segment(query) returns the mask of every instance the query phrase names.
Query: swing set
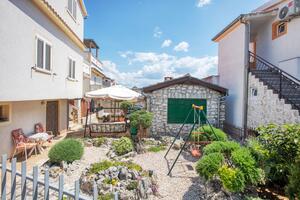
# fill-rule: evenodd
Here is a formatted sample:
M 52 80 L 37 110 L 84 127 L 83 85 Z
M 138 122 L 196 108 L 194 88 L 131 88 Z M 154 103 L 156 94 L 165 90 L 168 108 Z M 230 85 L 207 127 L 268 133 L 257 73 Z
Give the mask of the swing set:
M 217 139 L 218 139 L 218 137 L 215 133 L 213 128 L 206 115 L 204 111 L 204 106 L 198 106 L 194 104 L 193 104 L 191 109 L 189 112 L 180 128 L 173 141 L 169 147 L 164 157 L 166 160 L 168 154 L 173 146 L 180 135 L 181 131 L 182 131 L 184 126 L 186 125 L 189 118 L 192 112 L 193 112 L 194 116 L 194 121 L 188 135 L 185 140 L 183 145 L 180 150 L 167 175 L 169 175 L 170 176 L 173 169 L 178 159 L 182 152 L 189 143 L 191 147 L 190 151 L 192 156 L 196 157 L 200 157 L 201 155 L 200 151 L 200 147 L 211 143 L 211 141 L 200 141 L 200 139 L 201 135 L 206 134 L 207 134 L 204 128 L 203 129 L 203 124 L 208 124 L 212 132 Z M 197 124 L 201 127 L 202 127 L 202 132 L 195 132 L 194 130 Z M 205 121 L 204 123 L 200 120 L 202 115 Z M 192 133 L 194 136 L 192 141 L 191 139 Z

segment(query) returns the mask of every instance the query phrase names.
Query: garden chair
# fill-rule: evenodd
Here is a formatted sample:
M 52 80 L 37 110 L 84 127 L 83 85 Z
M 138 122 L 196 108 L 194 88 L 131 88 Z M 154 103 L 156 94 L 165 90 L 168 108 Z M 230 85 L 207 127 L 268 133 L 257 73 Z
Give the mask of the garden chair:
M 34 150 L 36 155 L 36 153 L 37 143 L 29 141 L 27 136 L 24 134 L 22 129 L 17 129 L 12 131 L 12 137 L 14 145 L 14 149 L 13 154 L 11 158 L 12 158 L 16 155 L 20 153 L 24 153 L 25 157 L 26 161 L 29 155 L 30 156 Z M 27 151 L 30 150 L 30 151 L 27 155 Z

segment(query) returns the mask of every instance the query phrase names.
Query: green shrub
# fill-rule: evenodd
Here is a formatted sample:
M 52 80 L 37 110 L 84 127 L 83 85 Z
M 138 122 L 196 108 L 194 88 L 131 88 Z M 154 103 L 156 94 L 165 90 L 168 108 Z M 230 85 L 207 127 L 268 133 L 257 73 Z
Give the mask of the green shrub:
M 205 125 L 205 126 L 200 127 L 194 131 L 197 132 L 203 132 L 207 134 L 192 134 L 191 136 L 191 140 L 194 141 L 227 141 L 228 139 L 228 138 L 225 132 L 224 132 L 220 129 L 218 129 L 214 127 L 211 128 L 209 125 Z
M 207 180 L 212 179 L 214 175 L 216 175 L 219 169 L 222 165 L 224 161 L 224 158 L 222 154 L 220 153 L 212 153 L 208 155 L 205 155 L 198 161 L 196 166 L 196 170 L 200 176 L 204 177 Z
M 128 110 L 132 108 L 133 107 L 133 103 L 129 101 L 123 101 L 122 103 L 121 101 L 120 107 L 125 113 L 123 114 L 127 114 Z
M 222 183 L 224 187 L 225 188 L 230 191 L 233 192 L 240 192 L 244 191 L 245 187 L 245 182 L 244 175 L 239 169 L 229 168 L 229 167 L 225 165 L 221 167 L 218 172 Z
M 162 151 L 166 149 L 166 147 L 162 145 L 158 145 L 160 146 L 153 146 L 148 148 L 147 150 L 150 152 L 156 152 L 154 153 Z
M 63 140 L 54 145 L 50 150 L 48 154 L 48 156 L 51 162 L 59 163 L 63 161 L 65 161 L 69 163 L 74 161 L 76 160 L 80 160 L 83 154 L 84 150 L 84 148 L 81 142 L 77 140 L 73 139 L 67 139 Z
M 140 127 L 145 129 L 150 127 L 152 123 L 153 118 L 153 114 L 152 113 L 145 110 L 138 110 L 140 111 L 136 111 L 131 114 L 130 115 L 129 120 L 130 118 L 130 123 L 131 127 L 136 128 L 140 128 Z
M 94 143 L 94 146 L 99 147 L 105 143 L 106 143 L 107 139 L 104 137 L 99 137 L 95 139 L 93 143 Z
M 130 191 L 135 190 L 136 190 L 138 186 L 138 182 L 136 181 L 131 181 L 126 187 L 126 189 Z
M 100 162 L 92 164 L 89 170 L 89 174 L 94 174 L 105 170 L 111 167 L 116 166 L 123 166 L 129 168 L 127 169 L 135 170 L 141 172 L 143 170 L 141 166 L 132 162 L 122 162 L 116 161 L 112 162 L 112 161 L 105 160 Z
M 227 142 L 220 141 L 216 141 L 206 146 L 203 150 L 204 150 L 204 154 L 217 153 L 223 153 L 227 155 L 230 155 L 232 151 L 233 151 L 240 148 L 240 144 L 236 142 L 232 141 L 225 141 Z
M 113 142 L 113 148 L 116 154 L 120 156 L 121 155 L 123 155 L 132 151 L 134 148 L 133 144 L 130 138 L 124 137 L 121 138 Z
M 267 160 L 269 158 L 269 154 L 268 150 L 264 148 L 264 147 L 258 140 L 254 138 L 251 138 L 247 140 L 247 146 L 251 152 L 251 153 L 254 157 L 257 162 L 262 166 L 266 159 Z
M 114 197 L 113 193 L 106 193 L 108 194 L 103 194 L 98 196 L 98 200 L 113 200 L 114 198 Z

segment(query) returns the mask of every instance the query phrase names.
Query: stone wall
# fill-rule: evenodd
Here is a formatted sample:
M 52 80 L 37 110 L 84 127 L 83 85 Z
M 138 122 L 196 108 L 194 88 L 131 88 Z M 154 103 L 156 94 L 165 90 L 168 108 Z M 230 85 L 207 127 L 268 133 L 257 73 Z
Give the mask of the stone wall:
M 212 125 L 218 127 L 223 128 L 223 124 L 225 120 L 225 104 L 222 98 L 224 95 L 216 91 L 201 86 L 195 85 L 186 85 L 180 84 L 158 90 L 151 92 L 153 93 L 146 94 L 147 98 L 147 107 L 149 111 L 153 112 L 154 116 L 153 123 L 151 129 L 151 134 L 158 134 L 162 135 L 167 134 L 175 134 L 179 131 L 181 124 L 167 124 L 167 110 L 168 98 L 192 98 L 207 99 L 207 116 Z M 189 132 L 191 125 L 186 125 L 183 130 L 184 133 Z
M 300 118 L 298 110 L 293 110 L 290 104 L 286 104 L 282 98 L 280 101 L 278 94 L 274 94 L 272 90 L 267 88 L 267 87 L 250 73 L 249 78 L 249 95 L 248 106 L 249 104 L 248 111 L 248 127 L 253 129 L 261 125 L 272 123 L 280 124 L 289 123 L 300 123 Z M 257 90 L 257 95 L 252 95 L 251 89 Z

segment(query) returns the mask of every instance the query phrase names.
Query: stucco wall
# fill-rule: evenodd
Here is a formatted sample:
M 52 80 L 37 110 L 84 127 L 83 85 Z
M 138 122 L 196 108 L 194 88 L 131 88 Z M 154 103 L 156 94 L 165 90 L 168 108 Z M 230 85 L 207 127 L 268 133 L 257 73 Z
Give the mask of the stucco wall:
M 256 35 L 257 49 L 257 54 L 270 62 L 275 65 L 290 73 L 299 79 L 300 79 L 300 61 L 299 63 L 300 55 L 300 42 L 299 38 L 300 26 L 300 18 L 296 18 L 289 22 L 288 23 L 287 34 L 272 40 L 272 25 L 276 20 L 274 16 L 274 19 L 269 21 L 261 26 L 257 31 Z
M 268 89 L 265 85 L 252 75 L 250 73 L 249 78 L 249 97 L 248 106 L 249 104 L 248 111 L 248 128 L 255 128 L 261 125 L 265 125 L 271 123 L 281 124 L 288 123 L 300 123 L 300 119 L 299 112 L 291 109 L 291 105 L 284 103 L 284 100 L 279 100 L 278 94 L 274 94 L 272 90 Z M 251 96 L 251 88 L 257 89 L 257 96 Z
M 245 56 L 247 55 L 245 51 L 246 31 L 246 25 L 242 24 L 234 30 L 219 42 L 219 61 L 218 66 L 219 80 L 219 84 L 224 87 L 228 89 L 229 95 L 226 99 L 226 123 L 241 128 L 243 124 L 243 104 L 244 80 L 245 68 L 247 60 Z
M 41 122 L 46 128 L 46 103 L 42 104 L 41 101 L 21 101 L 19 102 L 8 102 L 11 106 L 11 113 L 12 115 L 11 122 L 7 124 L 0 124 L 0 139 L 1 143 L 0 148 L 0 154 L 1 156 L 4 152 L 10 156 L 11 152 L 13 148 L 13 144 L 11 136 L 11 131 L 15 129 L 22 128 L 25 134 L 28 135 L 32 134 L 34 131 L 34 124 Z M 67 124 L 67 100 L 59 100 L 59 131 L 65 131 Z
M 0 101 L 19 101 L 28 100 L 51 99 L 69 99 L 82 97 L 82 80 L 83 52 L 39 10 L 34 6 L 30 0 L 0 0 L 0 16 L 1 20 L 0 33 L 0 38 L 1 42 L 0 49 L 0 59 L 1 63 L 0 68 Z M 44 38 L 52 44 L 52 72 L 57 75 L 51 75 L 38 72 L 31 69 L 36 63 L 36 35 Z M 68 58 L 71 57 L 76 61 L 76 75 L 75 73 L 76 82 L 67 80 L 68 72 Z
M 176 134 L 179 130 L 181 124 L 167 124 L 167 110 L 168 98 L 190 98 L 207 99 L 207 115 L 208 119 L 214 126 L 218 126 L 223 127 L 223 123 L 225 119 L 225 106 L 224 101 L 220 101 L 220 99 L 223 95 L 220 93 L 210 89 L 203 87 L 194 85 L 183 85 L 179 84 L 151 92 L 153 93 L 146 94 L 147 98 L 147 109 L 154 113 L 153 123 L 151 129 L 151 134 L 165 134 L 165 129 L 168 134 Z M 183 132 L 189 132 L 191 125 L 186 125 L 183 130 Z

